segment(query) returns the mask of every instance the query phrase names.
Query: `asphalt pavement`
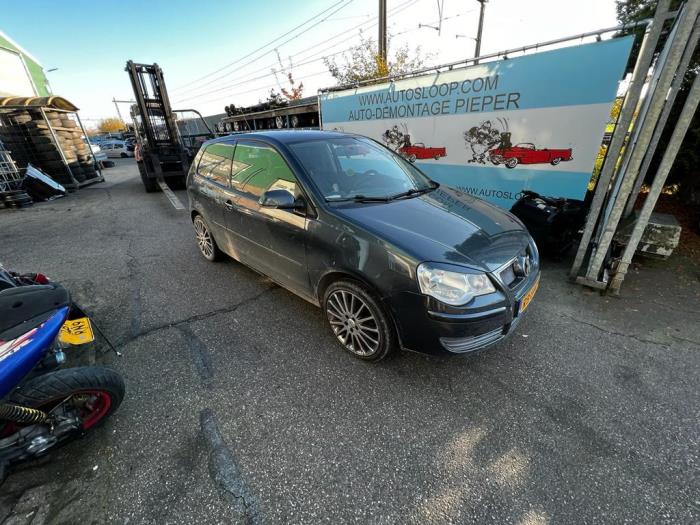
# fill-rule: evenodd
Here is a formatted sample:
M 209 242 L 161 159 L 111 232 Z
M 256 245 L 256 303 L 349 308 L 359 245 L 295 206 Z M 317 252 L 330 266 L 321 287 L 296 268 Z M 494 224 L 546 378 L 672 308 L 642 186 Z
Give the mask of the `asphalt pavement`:
M 0 260 L 7 268 L 43 272 L 66 285 L 118 347 L 122 357 L 104 351 L 103 345 L 77 356 L 116 368 L 126 379 L 128 394 L 118 413 L 92 435 L 14 472 L 0 489 L 0 523 L 514 523 L 697 523 L 700 519 L 699 473 L 700 263 L 676 256 L 664 262 L 645 262 L 630 273 L 619 298 L 605 297 L 566 282 L 567 265 L 545 260 L 541 288 L 516 336 L 476 357 L 435 358 L 403 352 L 375 365 L 362 362 L 341 351 L 318 309 L 234 261 L 209 263 L 198 254 L 187 210 L 177 210 L 163 193 L 145 194 L 131 158 L 104 172 L 107 180 L 65 198 L 17 211 L 0 210 Z M 186 206 L 186 193 L 173 192 Z

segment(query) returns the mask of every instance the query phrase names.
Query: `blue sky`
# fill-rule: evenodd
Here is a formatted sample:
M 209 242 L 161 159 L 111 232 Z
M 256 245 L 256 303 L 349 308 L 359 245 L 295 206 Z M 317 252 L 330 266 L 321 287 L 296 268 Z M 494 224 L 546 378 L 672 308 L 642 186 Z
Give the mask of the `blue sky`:
M 207 114 L 221 113 L 225 104 L 247 105 L 265 97 L 276 80 L 270 70 L 275 61 L 274 47 L 278 47 L 283 59 L 292 56 L 296 76 L 304 80 L 307 95 L 314 95 L 317 89 L 334 83 L 320 59 L 325 55 L 342 52 L 359 39 L 357 26 L 362 24 L 366 35 L 376 37 L 377 0 L 202 0 L 108 1 L 64 0 L 60 3 L 46 0 L 4 0 L 0 28 L 39 60 L 46 69 L 60 68 L 48 74 L 54 93 L 64 96 L 79 106 L 84 119 L 97 119 L 117 115 L 111 100 L 133 98 L 124 66 L 127 59 L 162 65 L 174 107 L 193 107 Z M 614 25 L 614 0 L 491 0 L 487 6 L 482 54 Z M 442 32 L 418 27 L 418 23 L 436 23 L 439 18 L 436 0 L 388 0 L 389 32 L 394 35 L 393 45 L 418 45 L 431 54 L 430 62 L 438 64 L 472 56 L 474 42 L 466 37 L 475 36 L 479 4 L 474 0 L 444 0 Z M 329 10 L 312 22 L 231 67 L 193 83 L 197 79 L 241 58 L 324 10 Z M 129 112 L 125 105 L 121 107 L 124 115 Z

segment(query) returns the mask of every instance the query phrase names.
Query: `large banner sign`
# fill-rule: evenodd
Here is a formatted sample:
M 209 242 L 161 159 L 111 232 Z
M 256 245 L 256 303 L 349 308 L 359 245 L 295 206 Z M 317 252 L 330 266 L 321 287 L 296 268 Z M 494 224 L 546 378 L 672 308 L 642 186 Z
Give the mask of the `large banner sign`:
M 378 140 L 417 165 L 435 180 L 509 209 L 525 188 L 545 195 L 580 198 L 584 196 L 621 78 L 630 53 L 633 36 L 545 52 L 387 83 L 321 94 L 320 109 L 323 129 L 358 133 Z

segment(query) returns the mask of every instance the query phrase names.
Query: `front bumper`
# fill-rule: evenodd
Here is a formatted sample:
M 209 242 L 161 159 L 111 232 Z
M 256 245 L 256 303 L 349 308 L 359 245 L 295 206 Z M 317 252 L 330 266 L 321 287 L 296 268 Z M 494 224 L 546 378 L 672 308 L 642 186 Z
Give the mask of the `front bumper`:
M 409 350 L 432 354 L 463 354 L 473 352 L 492 345 L 511 335 L 526 313 L 520 311 L 523 298 L 539 281 L 540 273 L 539 269 L 521 282 L 512 290 L 505 287 L 493 294 L 475 299 L 469 308 L 448 308 L 431 298 L 414 292 L 401 292 L 392 302 L 402 347 Z

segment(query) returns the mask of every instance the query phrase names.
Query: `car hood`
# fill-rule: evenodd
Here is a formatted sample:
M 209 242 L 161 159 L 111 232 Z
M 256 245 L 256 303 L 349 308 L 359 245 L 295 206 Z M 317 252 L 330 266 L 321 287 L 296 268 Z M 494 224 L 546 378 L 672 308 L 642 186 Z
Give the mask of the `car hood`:
M 524 227 L 512 214 L 486 202 L 450 188 L 441 187 L 431 192 L 417 197 L 401 199 L 385 203 L 350 204 L 333 208 L 335 214 L 363 228 L 414 257 L 417 261 L 430 261 L 465 265 L 483 271 L 494 271 L 525 249 L 531 238 Z

